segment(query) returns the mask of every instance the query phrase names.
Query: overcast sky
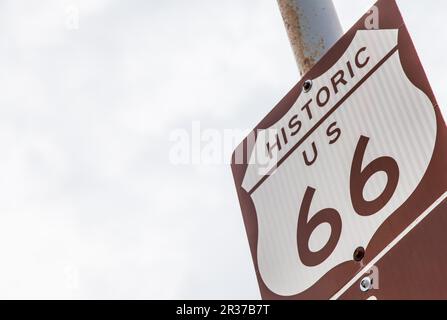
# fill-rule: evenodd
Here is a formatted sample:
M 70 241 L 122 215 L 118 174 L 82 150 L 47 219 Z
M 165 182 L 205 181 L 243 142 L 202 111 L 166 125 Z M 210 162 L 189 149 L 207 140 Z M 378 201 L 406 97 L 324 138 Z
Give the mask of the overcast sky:
M 298 74 L 279 11 L 275 0 L 168 0 L 164 1 L 146 0 L 0 0 L 0 263 L 0 298 L 233 298 L 256 299 L 260 297 L 239 206 L 229 165 L 174 165 L 169 162 L 170 134 L 176 129 L 192 130 L 192 124 L 200 122 L 201 129 L 252 129 L 292 87 L 298 79 Z M 446 2 L 439 0 L 416 1 L 400 0 L 400 6 L 441 107 L 447 107 L 447 92 L 444 87 L 447 68 L 444 52 L 447 48 Z M 334 0 L 343 26 L 346 31 L 374 2 L 369 0 Z

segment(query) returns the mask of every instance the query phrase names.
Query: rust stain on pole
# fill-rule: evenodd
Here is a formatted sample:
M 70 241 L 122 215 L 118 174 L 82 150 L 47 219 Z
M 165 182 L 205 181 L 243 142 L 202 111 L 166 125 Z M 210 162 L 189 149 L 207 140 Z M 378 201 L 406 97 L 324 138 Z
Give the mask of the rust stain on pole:
M 342 30 L 332 3 L 330 0 L 277 0 L 284 22 L 295 57 L 297 63 L 302 75 L 309 71 L 321 57 L 338 39 L 342 35 Z

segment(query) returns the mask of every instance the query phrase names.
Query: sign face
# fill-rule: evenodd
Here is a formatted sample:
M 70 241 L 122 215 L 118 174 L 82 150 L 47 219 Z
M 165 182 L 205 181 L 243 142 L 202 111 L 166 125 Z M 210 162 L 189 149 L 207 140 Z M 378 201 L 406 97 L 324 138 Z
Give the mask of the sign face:
M 266 299 L 366 299 L 371 297 L 379 299 L 402 298 L 447 298 L 447 277 L 443 273 L 447 268 L 447 253 L 443 244 L 447 239 L 442 227 L 447 227 L 447 170 L 443 167 L 447 159 L 447 131 L 436 101 L 395 1 L 383 0 L 377 3 L 320 61 L 289 93 L 238 147 L 233 155 L 232 168 L 262 297 Z M 361 280 L 370 279 L 369 286 Z

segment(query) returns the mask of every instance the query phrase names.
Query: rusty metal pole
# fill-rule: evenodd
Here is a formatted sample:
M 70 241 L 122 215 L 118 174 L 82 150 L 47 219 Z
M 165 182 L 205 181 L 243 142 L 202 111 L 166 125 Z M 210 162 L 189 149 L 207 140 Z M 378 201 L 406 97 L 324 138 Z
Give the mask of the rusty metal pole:
M 312 67 L 342 35 L 342 29 L 334 6 L 331 0 L 277 0 L 291 44 L 301 75 L 303 75 L 312 68 Z

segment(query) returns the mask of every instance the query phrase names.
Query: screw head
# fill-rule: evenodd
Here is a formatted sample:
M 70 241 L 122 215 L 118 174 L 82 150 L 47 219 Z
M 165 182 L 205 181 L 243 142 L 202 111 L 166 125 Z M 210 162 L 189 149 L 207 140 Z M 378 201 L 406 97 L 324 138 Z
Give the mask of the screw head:
M 305 93 L 306 91 L 306 93 L 310 91 L 312 87 L 313 83 L 312 80 L 306 80 L 303 85 L 303 89 Z
M 363 247 L 360 247 L 356 248 L 353 255 L 353 259 L 358 262 L 359 262 L 364 258 L 365 254 L 365 249 Z
M 368 277 L 366 277 L 362 279 L 360 283 L 360 289 L 362 292 L 366 292 L 370 290 L 372 287 L 372 279 Z

